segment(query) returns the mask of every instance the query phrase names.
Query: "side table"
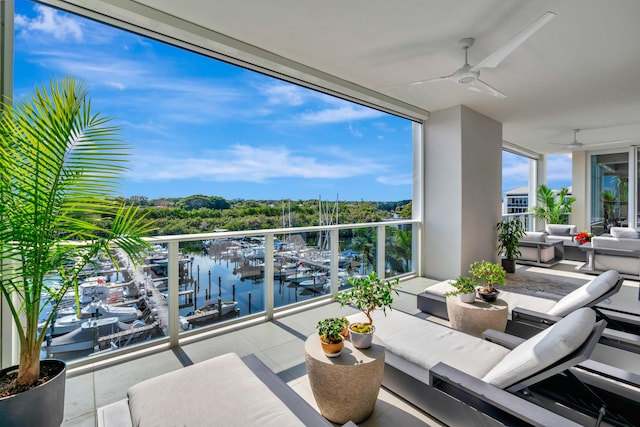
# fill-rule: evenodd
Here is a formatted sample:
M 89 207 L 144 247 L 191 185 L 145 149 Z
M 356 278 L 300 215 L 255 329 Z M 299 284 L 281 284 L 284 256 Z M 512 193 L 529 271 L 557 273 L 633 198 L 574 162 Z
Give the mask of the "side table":
M 374 408 L 380 388 L 384 369 L 385 350 L 380 340 L 374 336 L 373 345 L 367 349 L 360 349 L 354 348 L 349 340 L 345 340 L 345 346 L 340 356 L 333 358 L 327 357 L 322 350 L 318 334 L 316 333 L 308 337 L 305 343 L 305 357 L 308 376 L 313 394 L 321 414 L 330 421 L 341 424 L 351 421 L 358 423 L 368 418 Z
M 503 332 L 505 331 L 508 317 L 508 304 L 504 301 L 498 298 L 495 302 L 489 303 L 478 299 L 473 303 L 464 303 L 456 296 L 451 296 L 446 299 L 447 312 L 451 328 L 476 336 L 480 337 L 485 330 L 490 329 L 494 329 Z

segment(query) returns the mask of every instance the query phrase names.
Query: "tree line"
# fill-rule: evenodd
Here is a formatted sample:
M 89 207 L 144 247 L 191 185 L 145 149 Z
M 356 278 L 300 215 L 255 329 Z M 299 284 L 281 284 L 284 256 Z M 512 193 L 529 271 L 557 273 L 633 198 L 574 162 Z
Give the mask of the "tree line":
M 314 226 L 319 225 L 322 216 L 323 225 L 330 221 L 335 224 L 377 222 L 397 216 L 404 218 L 411 218 L 411 201 L 405 200 L 394 202 L 339 201 L 320 205 L 319 200 L 253 200 L 235 199 L 229 200 L 219 196 L 192 195 L 184 198 L 168 198 L 150 199 L 144 196 L 134 196 L 122 200 L 129 204 L 140 206 L 147 214 L 147 219 L 154 221 L 155 228 L 154 235 L 168 235 L 206 233 L 222 229 L 232 231 Z

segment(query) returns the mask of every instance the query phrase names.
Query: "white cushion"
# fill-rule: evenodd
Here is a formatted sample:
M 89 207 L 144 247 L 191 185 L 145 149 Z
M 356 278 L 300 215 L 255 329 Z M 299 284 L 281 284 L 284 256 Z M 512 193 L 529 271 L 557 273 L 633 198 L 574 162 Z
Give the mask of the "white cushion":
M 523 241 L 544 242 L 545 242 L 547 236 L 546 232 L 526 232 L 524 236 L 519 240 Z
M 636 229 L 628 227 L 611 227 L 610 232 L 611 236 L 617 238 L 640 238 L 640 235 Z
M 455 279 L 449 280 L 437 283 L 425 288 L 424 292 L 442 296 L 447 292 L 456 291 L 457 289 L 449 283 L 455 281 Z
M 614 270 L 609 270 L 596 277 L 586 284 L 568 294 L 556 303 L 546 314 L 563 317 L 578 308 L 585 306 L 604 294 L 615 286 L 619 278 L 619 273 Z
M 517 293 L 500 290 L 499 298 L 508 304 L 509 312 L 509 318 L 511 318 L 511 310 L 516 307 L 519 307 L 534 311 L 541 313 L 545 313 L 556 304 L 555 300 Z
M 541 371 L 571 353 L 582 345 L 590 334 L 595 324 L 596 318 L 595 311 L 589 308 L 581 308 L 571 313 L 557 323 L 517 346 L 481 379 L 500 388 L 505 388 Z M 476 353 L 474 359 L 479 359 Z
M 378 309 L 373 314 L 376 338 L 381 339 L 387 351 L 428 371 L 439 362 L 443 362 L 479 379 L 498 363 L 510 351 L 499 345 L 429 321 L 396 310 L 388 311 L 386 316 Z M 347 317 L 350 322 L 357 322 L 367 320 L 361 312 Z
M 295 415 L 242 361 L 235 353 L 229 353 L 224 355 L 173 371 L 144 381 L 133 386 L 128 390 L 129 404 L 133 426 L 144 426 L 181 425 L 188 426 L 234 425 L 249 426 L 301 426 L 305 425 Z M 250 399 L 249 403 L 243 396 Z
M 577 227 L 576 225 L 554 224 L 546 224 L 545 230 L 550 236 L 554 235 L 563 236 L 569 236 L 572 234 L 576 234 Z

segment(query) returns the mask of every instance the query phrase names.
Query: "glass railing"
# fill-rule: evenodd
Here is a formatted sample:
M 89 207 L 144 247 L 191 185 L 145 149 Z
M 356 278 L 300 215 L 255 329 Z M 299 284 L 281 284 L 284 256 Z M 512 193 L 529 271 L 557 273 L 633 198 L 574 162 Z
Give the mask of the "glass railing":
M 77 329 L 58 331 L 43 352 L 51 356 L 80 364 L 160 343 L 177 344 L 181 338 L 230 326 L 245 320 L 269 320 L 280 311 L 332 298 L 335 293 L 349 287 L 349 278 L 377 271 L 380 276 L 388 278 L 416 273 L 413 244 L 418 239 L 419 222 L 407 220 L 375 223 L 335 225 L 330 226 L 212 233 L 192 235 L 162 236 L 149 239 L 153 247 L 142 268 L 132 269 L 127 259 L 121 259 L 122 270 L 117 271 L 111 266 L 104 266 L 110 271 L 95 271 L 87 281 L 100 281 L 100 287 L 93 288 L 83 300 L 83 308 L 88 313 Z M 58 321 L 69 314 L 58 313 Z

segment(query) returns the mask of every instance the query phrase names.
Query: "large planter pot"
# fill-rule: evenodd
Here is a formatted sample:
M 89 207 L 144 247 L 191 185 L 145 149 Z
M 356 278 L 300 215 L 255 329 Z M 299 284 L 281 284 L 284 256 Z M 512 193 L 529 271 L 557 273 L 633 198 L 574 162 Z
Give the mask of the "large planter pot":
M 502 266 L 508 274 L 509 273 L 515 273 L 516 267 L 516 261 L 512 259 L 502 258 Z
M 350 329 L 350 338 L 352 345 L 356 348 L 363 349 L 371 347 L 374 332 L 376 327 L 372 326 L 372 331 L 368 333 L 361 333 Z
M 50 380 L 29 390 L 18 394 L 0 398 L 0 424 L 4 426 L 24 426 L 59 427 L 63 421 L 66 372 L 66 365 L 63 361 L 54 359 L 46 359 L 41 361 L 41 371 L 45 368 L 50 368 L 58 373 Z M 18 370 L 18 365 L 0 370 L 0 378 L 10 373 Z

